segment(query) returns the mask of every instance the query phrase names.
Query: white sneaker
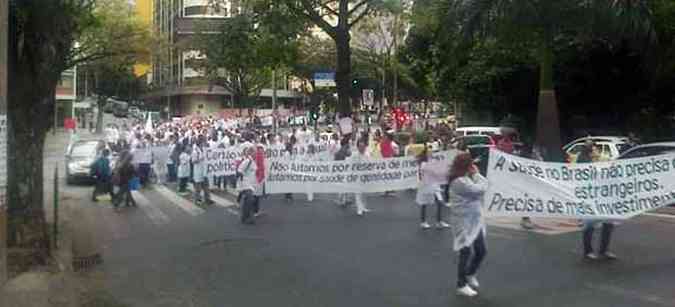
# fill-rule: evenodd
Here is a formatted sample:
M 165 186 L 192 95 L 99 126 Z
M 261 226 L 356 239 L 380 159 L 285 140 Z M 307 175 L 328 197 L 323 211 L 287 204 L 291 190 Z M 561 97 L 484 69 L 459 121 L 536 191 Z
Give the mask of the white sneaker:
M 431 225 L 427 222 L 422 222 L 420 225 L 421 228 L 423 229 L 427 229 L 431 228 Z
M 443 221 L 436 223 L 436 228 L 441 229 L 445 228 L 449 228 L 450 226 L 449 224 Z
M 470 275 L 472 276 L 467 276 L 467 282 L 470 287 L 474 289 L 478 289 L 480 286 L 480 285 L 475 275 Z
M 471 288 L 470 286 L 466 285 L 464 287 L 460 288 L 457 289 L 457 295 L 461 296 L 472 297 L 477 295 L 478 293 Z

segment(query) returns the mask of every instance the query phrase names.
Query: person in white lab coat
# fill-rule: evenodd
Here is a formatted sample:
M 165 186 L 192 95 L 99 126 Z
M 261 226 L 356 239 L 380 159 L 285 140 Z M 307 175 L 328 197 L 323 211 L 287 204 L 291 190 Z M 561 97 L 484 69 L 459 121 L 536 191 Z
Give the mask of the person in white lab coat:
M 242 160 L 237 167 L 238 187 L 239 192 L 238 199 L 241 210 L 241 222 L 247 224 L 254 224 L 255 215 L 254 217 L 255 206 L 257 202 L 257 197 L 255 193 L 258 185 L 256 176 L 257 166 L 255 160 L 255 146 L 251 143 L 248 142 L 243 144 Z
M 426 147 L 418 157 L 419 176 L 420 182 L 417 190 L 416 203 L 420 206 L 421 212 L 421 222 L 420 227 L 423 229 L 428 229 L 432 226 L 426 221 L 426 214 L 427 208 L 436 205 L 436 227 L 440 229 L 450 227 L 447 223 L 442 220 L 442 208 L 445 206 L 442 194 L 441 184 L 448 175 L 447 167 L 439 167 L 439 165 L 430 161 L 432 154 L 430 148 Z
M 206 172 L 206 158 L 205 154 L 207 143 L 206 137 L 201 134 L 193 148 L 191 159 L 193 166 L 194 199 L 197 204 L 202 204 L 202 199 L 201 195 L 203 191 L 204 196 L 203 200 L 205 204 L 210 205 L 214 202 L 210 199 L 209 182 Z
M 457 156 L 453 162 L 449 179 L 449 193 L 452 206 L 450 219 L 454 237 L 454 250 L 459 253 L 457 289 L 457 294 L 463 296 L 476 296 L 479 285 L 476 274 L 487 252 L 486 245 L 486 228 L 482 212 L 483 198 L 488 186 L 487 180 L 480 174 L 469 153 L 462 153 Z
M 366 161 L 370 159 L 369 154 L 367 151 L 368 143 L 367 139 L 360 139 L 357 143 L 357 150 L 351 154 L 347 161 Z M 359 192 L 360 193 L 354 193 L 355 202 L 357 215 L 362 216 L 366 213 L 372 211 L 366 208 L 365 203 L 363 199 L 363 194 Z

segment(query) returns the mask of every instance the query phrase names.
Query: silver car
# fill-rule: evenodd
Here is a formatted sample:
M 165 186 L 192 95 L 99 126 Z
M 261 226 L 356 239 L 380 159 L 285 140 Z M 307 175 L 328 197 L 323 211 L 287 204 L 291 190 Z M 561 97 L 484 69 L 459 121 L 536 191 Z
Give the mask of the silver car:
M 97 149 L 99 141 L 94 140 L 90 141 L 78 141 L 70 145 L 67 150 L 65 158 L 66 174 L 66 181 L 68 184 L 72 184 L 76 182 L 93 182 L 94 178 L 91 174 L 91 166 L 95 161 L 97 157 Z

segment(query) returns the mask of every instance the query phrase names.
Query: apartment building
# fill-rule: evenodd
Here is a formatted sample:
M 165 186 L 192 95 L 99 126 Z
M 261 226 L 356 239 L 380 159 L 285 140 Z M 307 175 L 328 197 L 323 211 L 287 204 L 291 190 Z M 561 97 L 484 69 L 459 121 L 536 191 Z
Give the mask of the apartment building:
M 197 50 L 191 47 L 193 38 L 200 30 L 201 24 L 214 25 L 239 13 L 240 9 L 239 0 L 152 0 L 152 24 L 156 32 L 167 42 L 165 52 L 160 56 L 153 56 L 151 69 L 148 73 L 151 91 L 146 100 L 156 104 L 166 114 L 173 116 L 214 114 L 233 106 L 232 96 L 225 88 L 215 85 L 210 86 L 204 71 L 200 67 L 199 63 L 206 58 Z M 282 89 L 277 91 L 277 96 L 281 99 L 302 99 L 301 95 L 294 91 L 288 90 L 288 86 L 282 82 L 277 82 Z M 271 100 L 271 90 L 263 90 L 261 94 L 262 101 Z

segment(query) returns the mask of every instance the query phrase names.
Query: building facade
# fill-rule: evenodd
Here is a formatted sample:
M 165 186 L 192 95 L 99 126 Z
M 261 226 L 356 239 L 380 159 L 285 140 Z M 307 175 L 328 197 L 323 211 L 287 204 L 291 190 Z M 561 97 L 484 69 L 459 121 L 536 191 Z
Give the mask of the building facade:
M 83 116 L 82 113 L 76 105 L 77 91 L 77 68 L 72 68 L 63 72 L 55 90 L 55 102 L 56 106 L 55 111 L 55 121 L 54 123 L 56 127 L 63 127 L 65 118 L 73 118 L 77 120 Z
M 214 25 L 239 13 L 241 8 L 238 0 L 154 0 L 152 8 L 152 24 L 156 33 L 165 39 L 167 44 L 166 49 L 162 56 L 153 56 L 151 69 L 148 73 L 151 91 L 145 100 L 157 105 L 166 116 L 202 115 L 219 113 L 223 109 L 231 108 L 234 104 L 231 94 L 223 87 L 210 85 L 205 73 L 201 68 L 200 62 L 206 59 L 195 47 L 192 41 L 195 35 L 200 31 L 199 27 L 203 24 Z M 278 83 L 283 90 L 278 91 L 277 96 L 281 98 L 298 99 L 303 97 L 296 92 L 288 90 L 288 86 L 283 81 Z M 265 94 L 271 93 L 271 89 L 262 93 L 263 100 Z

